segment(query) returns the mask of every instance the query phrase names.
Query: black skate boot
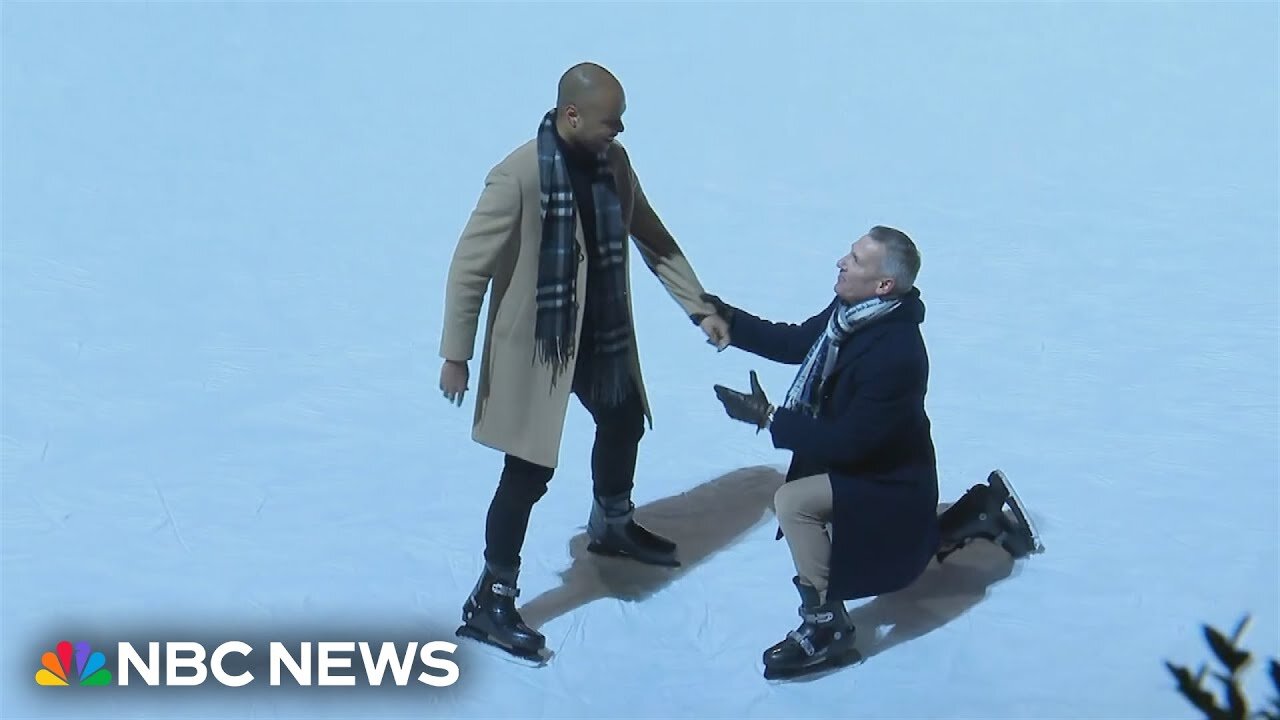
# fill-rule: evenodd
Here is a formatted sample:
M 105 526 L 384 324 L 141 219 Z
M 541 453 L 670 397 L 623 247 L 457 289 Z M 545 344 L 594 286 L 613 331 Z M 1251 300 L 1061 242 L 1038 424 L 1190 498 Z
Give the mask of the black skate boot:
M 457 636 L 473 639 L 501 649 L 519 659 L 535 663 L 540 663 L 546 660 L 545 637 L 526 625 L 515 606 L 515 599 L 521 594 L 516 585 L 517 571 L 494 570 L 487 564 L 475 587 L 463 607 L 463 625 L 456 630 Z
M 939 517 L 941 540 L 937 558 L 940 563 L 949 555 L 977 539 L 984 539 L 999 545 L 1015 559 L 1043 551 L 1038 534 L 1007 477 L 998 469 L 990 473 L 986 484 L 975 484 L 953 505 Z M 1003 511 L 1007 503 L 1015 518 L 1011 519 Z
M 849 617 L 843 602 L 838 599 L 830 599 L 824 604 L 819 604 L 819 595 L 817 589 L 804 583 L 796 576 L 793 580 L 801 597 L 801 604 L 798 611 L 803 621 L 797 629 L 789 632 L 783 640 L 767 649 L 763 654 L 764 674 L 766 679 L 793 677 L 824 667 L 836 667 L 858 658 L 855 648 L 856 630 Z
M 588 535 L 592 539 L 587 549 L 595 554 L 629 557 L 643 563 L 667 567 L 678 567 L 681 563 L 675 558 L 676 544 L 648 530 L 634 521 L 634 506 L 628 495 L 607 498 L 598 498 L 594 501 L 587 527 Z

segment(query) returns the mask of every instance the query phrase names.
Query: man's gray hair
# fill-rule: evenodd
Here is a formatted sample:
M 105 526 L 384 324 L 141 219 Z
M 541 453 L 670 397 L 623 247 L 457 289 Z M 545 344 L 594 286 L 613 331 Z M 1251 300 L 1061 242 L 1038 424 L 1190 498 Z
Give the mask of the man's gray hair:
M 882 275 L 894 278 L 896 286 L 895 294 L 905 293 L 913 288 L 921 266 L 921 256 L 916 246 L 909 236 L 897 229 L 879 225 L 872 228 L 868 233 L 871 238 L 882 245 L 885 251 L 881 266 Z

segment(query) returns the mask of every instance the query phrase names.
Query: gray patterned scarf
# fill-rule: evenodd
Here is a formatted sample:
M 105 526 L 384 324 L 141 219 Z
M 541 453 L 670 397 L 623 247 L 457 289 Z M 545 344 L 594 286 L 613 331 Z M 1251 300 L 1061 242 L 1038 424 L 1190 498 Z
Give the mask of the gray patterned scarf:
M 901 298 L 888 299 L 873 297 L 853 305 L 840 299 L 830 317 L 827 327 L 808 352 L 783 403 L 785 407 L 816 416 L 821 396 L 819 392 L 834 368 L 839 350 L 843 343 L 858 329 L 892 311 L 900 305 Z
M 543 229 L 539 258 L 535 337 L 538 357 L 560 373 L 575 352 L 577 279 L 579 252 L 576 241 L 576 204 L 565 158 L 558 148 L 554 128 L 555 110 L 544 115 L 537 136 Z M 597 252 L 589 252 L 590 291 L 586 311 L 593 333 L 586 344 L 593 348 L 591 398 L 604 405 L 615 405 L 624 400 L 630 388 L 627 358 L 633 337 L 626 296 L 627 235 L 622 222 L 621 205 L 605 151 L 597 156 L 596 172 L 591 182 L 596 221 Z

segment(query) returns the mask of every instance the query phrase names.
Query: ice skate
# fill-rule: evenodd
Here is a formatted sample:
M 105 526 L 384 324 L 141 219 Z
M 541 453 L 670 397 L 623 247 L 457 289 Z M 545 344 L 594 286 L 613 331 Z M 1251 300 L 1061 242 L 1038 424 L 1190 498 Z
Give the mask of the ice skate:
M 509 657 L 531 665 L 543 665 L 550 659 L 550 652 L 546 649 L 544 636 L 526 625 L 515 606 L 515 599 L 521 594 L 516 585 L 516 572 L 496 572 L 487 565 L 463 608 L 463 625 L 456 630 L 457 636 L 476 640 L 488 646 L 504 651 Z
M 977 539 L 984 539 L 999 545 L 1015 559 L 1042 552 L 1044 548 L 1037 531 L 1012 485 L 1003 472 L 997 469 L 990 473 L 986 484 L 975 484 L 953 505 L 939 517 L 942 538 L 937 558 L 942 563 L 947 556 Z M 1012 519 L 1004 512 L 1007 504 L 1012 515 Z
M 794 678 L 823 670 L 836 668 L 858 660 L 858 654 L 855 648 L 856 631 L 840 599 L 830 599 L 824 604 L 820 604 L 818 590 L 795 577 L 793 581 L 801 597 L 801 604 L 798 611 L 803 621 L 801 625 L 763 653 L 764 675 L 766 679 Z
M 999 486 L 1007 497 L 1007 503 L 1017 523 L 1006 535 L 1000 543 L 1015 557 L 1042 553 L 1045 549 L 1038 530 L 1032 521 L 1014 487 L 1002 470 L 995 469 L 989 474 L 988 482 L 995 486 Z
M 634 521 L 634 505 L 627 496 L 594 500 L 586 531 L 591 541 L 587 548 L 590 552 L 605 556 L 628 557 L 646 564 L 668 567 L 678 567 L 681 563 L 675 558 L 676 544 L 646 529 Z

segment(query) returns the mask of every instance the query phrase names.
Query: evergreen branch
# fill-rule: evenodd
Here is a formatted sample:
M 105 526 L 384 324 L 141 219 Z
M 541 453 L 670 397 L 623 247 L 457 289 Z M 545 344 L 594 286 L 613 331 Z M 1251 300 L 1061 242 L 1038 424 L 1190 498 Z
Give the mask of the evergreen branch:
M 1229 638 L 1216 628 L 1206 624 L 1202 626 L 1203 635 L 1215 659 L 1225 668 L 1227 672 L 1214 672 L 1213 676 L 1222 684 L 1226 704 L 1220 704 L 1217 697 L 1203 685 L 1210 668 L 1202 663 L 1194 676 L 1188 667 L 1165 662 L 1166 667 L 1176 680 L 1176 689 L 1209 720 L 1280 720 L 1280 660 L 1273 658 L 1268 661 L 1268 673 L 1277 694 L 1270 699 L 1270 708 L 1250 714 L 1250 702 L 1243 690 L 1242 673 L 1253 661 L 1252 654 L 1241 647 L 1241 641 L 1251 622 L 1251 616 L 1247 613 L 1237 624 Z

